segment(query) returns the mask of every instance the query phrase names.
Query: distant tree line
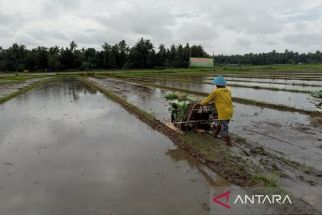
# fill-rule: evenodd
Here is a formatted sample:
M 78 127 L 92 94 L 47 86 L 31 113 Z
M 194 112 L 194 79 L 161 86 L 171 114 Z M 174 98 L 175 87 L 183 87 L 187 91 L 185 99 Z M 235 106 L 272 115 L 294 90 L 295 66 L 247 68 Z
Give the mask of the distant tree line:
M 160 68 L 185 68 L 189 66 L 189 57 L 210 57 L 200 45 L 172 45 L 168 48 L 162 44 L 156 48 L 151 41 L 141 38 L 133 47 L 129 47 L 125 41 L 123 40 L 116 44 L 112 45 L 105 43 L 102 45 L 102 49 L 86 48 L 78 49 L 76 42 L 72 41 L 69 46 L 65 48 L 56 46 L 52 47 L 39 47 L 32 49 L 27 49 L 25 45 L 14 44 L 7 49 L 0 48 L 0 71 L 22 71 L 26 70 L 31 71 L 54 71 L 77 70 L 106 69 L 120 69 L 124 68 L 133 69 Z M 253 65 L 288 64 L 311 63 L 322 63 L 322 54 L 319 50 L 314 53 L 299 53 L 286 50 L 282 54 L 273 50 L 272 52 L 256 54 L 252 53 L 241 55 L 220 55 L 214 56 L 214 60 L 215 64 L 230 64 Z
M 162 44 L 156 49 L 150 40 L 141 38 L 133 47 L 129 47 L 125 41 L 123 40 L 116 44 L 112 45 L 104 43 L 101 50 L 97 50 L 93 48 L 86 48 L 78 49 L 76 44 L 73 40 L 68 47 L 62 48 L 57 46 L 51 47 L 39 47 L 29 50 L 24 45 L 14 44 L 7 49 L 0 48 L 0 71 L 51 71 L 74 70 L 107 69 L 116 69 L 127 68 L 131 69 L 160 68 L 166 68 L 173 67 L 175 68 L 188 67 L 190 54 L 194 57 L 207 57 L 208 55 L 200 45 L 172 45 L 168 48 Z
M 297 64 L 304 63 L 302 64 L 309 63 L 322 63 L 322 54 L 319 50 L 314 53 L 306 53 L 308 54 L 303 53 L 293 52 L 286 49 L 284 53 L 279 53 L 274 50 L 272 52 L 255 54 L 251 53 L 242 55 L 231 55 L 227 56 L 223 55 L 218 55 L 214 57 L 215 64 L 231 64 L 254 65 L 260 65 L 283 64 Z

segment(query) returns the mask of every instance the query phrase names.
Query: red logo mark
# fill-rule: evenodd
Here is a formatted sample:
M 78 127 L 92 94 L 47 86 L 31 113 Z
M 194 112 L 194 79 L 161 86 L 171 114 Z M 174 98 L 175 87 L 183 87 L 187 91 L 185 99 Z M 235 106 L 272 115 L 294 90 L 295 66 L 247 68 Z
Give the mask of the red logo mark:
M 230 209 L 230 205 L 228 204 L 229 202 L 230 191 L 228 191 L 224 193 L 217 196 L 212 199 L 213 201 L 214 202 L 226 208 Z M 225 198 L 225 202 L 219 201 L 219 199 L 222 199 L 220 198 Z

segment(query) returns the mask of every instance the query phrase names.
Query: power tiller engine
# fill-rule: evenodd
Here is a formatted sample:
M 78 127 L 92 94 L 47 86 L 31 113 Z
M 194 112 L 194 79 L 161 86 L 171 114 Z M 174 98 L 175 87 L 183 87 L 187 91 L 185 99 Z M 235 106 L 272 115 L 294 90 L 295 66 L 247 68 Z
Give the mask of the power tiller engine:
M 180 98 L 169 101 L 170 106 L 169 110 L 171 114 L 171 123 L 178 129 L 182 131 L 193 130 L 200 132 L 207 132 L 211 131 L 213 126 L 217 119 L 217 113 L 215 109 L 213 103 L 205 106 L 200 106 L 197 101 L 193 101 L 189 99 L 185 98 Z

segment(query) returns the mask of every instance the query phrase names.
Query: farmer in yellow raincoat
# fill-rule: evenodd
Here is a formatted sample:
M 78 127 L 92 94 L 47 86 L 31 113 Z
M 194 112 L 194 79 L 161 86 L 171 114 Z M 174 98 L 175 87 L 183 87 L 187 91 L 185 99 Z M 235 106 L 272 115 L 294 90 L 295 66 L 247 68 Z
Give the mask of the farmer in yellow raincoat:
M 227 144 L 227 145 L 231 146 L 231 139 L 229 133 L 229 123 L 232 118 L 233 114 L 233 108 L 231 92 L 226 86 L 226 82 L 224 78 L 221 76 L 217 76 L 219 77 L 214 78 L 213 82 L 216 86 L 216 89 L 212 92 L 204 99 L 200 102 L 200 105 L 206 105 L 211 102 L 213 102 L 215 106 L 216 110 L 218 114 L 218 121 L 217 125 L 214 126 L 214 138 L 215 136 L 216 138 L 220 131 L 222 135 Z

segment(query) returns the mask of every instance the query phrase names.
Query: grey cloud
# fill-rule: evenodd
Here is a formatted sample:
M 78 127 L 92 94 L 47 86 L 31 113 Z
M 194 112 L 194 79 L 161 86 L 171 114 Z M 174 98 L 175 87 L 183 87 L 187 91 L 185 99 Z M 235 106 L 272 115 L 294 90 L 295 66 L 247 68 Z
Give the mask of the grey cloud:
M 63 32 L 57 31 L 57 30 L 39 29 L 33 29 L 28 35 L 36 40 L 41 41 L 46 41 L 54 39 L 63 40 L 68 40 L 68 36 Z
M 32 37 L 26 34 L 20 34 L 16 36 L 17 42 L 17 43 L 25 45 L 28 47 L 42 46 L 41 45 L 41 44 Z
M 7 39 L 7 38 L 12 36 L 12 32 L 6 31 L 8 30 L 4 27 L 0 26 L 0 30 L 1 34 L 0 35 L 0 39 L 3 38 L 3 39 Z M 1 43 L 0 45 L 1 47 Z
M 252 8 L 228 8 L 220 12 L 214 16 L 214 20 L 219 22 L 218 23 L 222 26 L 228 30 L 238 32 L 242 32 L 252 34 L 270 34 L 279 32 L 283 28 L 283 23 L 279 21 L 276 17 L 266 11 L 260 10 L 255 10 Z
M 175 17 L 181 18 L 185 18 L 185 19 L 200 17 L 198 14 L 190 12 L 191 13 L 187 12 L 183 12 L 185 13 L 179 13 L 175 14 Z
M 60 16 L 63 14 L 68 13 L 72 13 L 81 7 L 82 1 L 74 0 L 56 0 L 54 1 L 43 1 L 43 2 L 40 7 L 41 9 L 42 15 L 45 19 L 48 18 L 52 18 Z
M 303 31 L 301 30 L 306 30 L 308 28 L 308 24 L 305 22 L 300 21 L 300 22 L 295 23 L 295 26 L 297 29 Z
M 211 25 L 196 22 L 194 23 L 185 23 L 180 26 L 177 32 L 177 35 L 184 41 L 190 42 L 190 41 L 194 42 L 201 41 L 209 41 L 213 40 L 218 37 L 218 34 L 215 27 Z
M 0 27 L 3 27 L 17 29 L 17 28 L 22 26 L 24 22 L 28 20 L 29 19 L 23 20 L 25 19 L 21 16 L 14 15 L 10 14 L 8 14 L 0 10 Z
M 155 9 L 147 10 L 141 7 L 134 6 L 129 10 L 127 10 L 104 17 L 98 18 L 101 22 L 101 24 L 107 28 L 112 27 L 116 29 L 119 29 L 125 33 L 132 32 L 136 34 L 155 35 L 161 34 L 166 35 L 163 31 L 167 31 L 170 35 L 170 33 L 166 27 L 174 24 L 173 15 L 166 10 L 161 8 Z
M 273 49 L 279 50 L 290 49 L 306 50 L 310 47 L 315 50 L 319 48 L 321 35 L 318 30 L 322 31 L 322 9 L 319 0 L 304 1 L 298 0 L 265 0 L 261 1 L 253 0 L 234 1 L 206 0 L 201 1 L 189 0 L 166 0 L 160 1 L 138 0 L 97 0 L 93 1 L 87 0 L 11 0 L 0 2 L 0 46 L 9 46 L 12 42 L 25 43 L 30 46 L 62 44 L 66 45 L 72 40 L 77 41 L 80 47 L 98 47 L 104 42 L 114 43 L 124 39 L 132 46 L 140 37 L 150 38 L 155 45 L 162 43 L 170 44 L 191 42 L 204 45 L 206 50 L 210 52 L 215 48 L 217 53 L 242 53 L 250 51 L 263 51 Z
M 1 11 L 0 12 L 0 25 L 5 25 L 9 23 L 13 22 L 14 18 L 13 20 L 13 17 L 10 16 Z
M 248 39 L 244 38 L 237 38 L 237 42 L 236 40 L 237 45 L 248 48 L 251 46 L 251 43 Z
M 266 41 L 265 40 L 265 44 L 269 46 L 274 46 L 278 44 L 277 42 L 270 40 Z
M 132 5 L 130 9 L 125 10 L 113 13 L 109 13 L 106 15 L 96 16 L 95 20 L 99 22 L 102 27 L 107 31 L 107 38 L 113 37 L 114 40 L 120 41 L 121 39 L 125 39 L 131 44 L 141 37 L 149 38 L 155 42 L 160 42 L 172 40 L 174 36 L 173 31 L 173 25 L 175 25 L 175 16 L 171 13 L 165 8 L 155 8 L 148 10 L 139 6 Z
M 316 47 L 316 49 L 319 49 L 322 44 L 322 33 L 297 33 L 299 34 L 286 35 L 283 40 L 290 44 L 294 44 L 299 45 L 304 47 L 311 46 Z
M 295 11 L 289 11 L 285 13 L 285 14 L 291 22 L 304 21 L 310 21 L 318 19 L 322 17 L 322 5 L 319 6 L 309 7 Z

